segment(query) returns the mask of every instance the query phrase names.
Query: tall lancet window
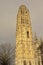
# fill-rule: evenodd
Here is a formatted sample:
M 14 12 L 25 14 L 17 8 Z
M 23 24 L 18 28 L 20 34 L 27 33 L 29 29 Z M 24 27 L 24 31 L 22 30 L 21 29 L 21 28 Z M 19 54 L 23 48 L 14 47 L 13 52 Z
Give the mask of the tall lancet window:
M 29 38 L 29 31 L 27 31 L 27 38 Z
M 23 20 L 21 16 L 21 24 L 24 23 L 24 18 Z
M 24 15 L 24 9 L 21 9 L 21 14 Z
M 40 61 L 38 61 L 38 65 L 40 65 Z
M 29 65 L 31 65 L 31 61 L 29 61 Z
M 24 59 L 23 64 L 24 65 L 26 65 L 26 61 Z

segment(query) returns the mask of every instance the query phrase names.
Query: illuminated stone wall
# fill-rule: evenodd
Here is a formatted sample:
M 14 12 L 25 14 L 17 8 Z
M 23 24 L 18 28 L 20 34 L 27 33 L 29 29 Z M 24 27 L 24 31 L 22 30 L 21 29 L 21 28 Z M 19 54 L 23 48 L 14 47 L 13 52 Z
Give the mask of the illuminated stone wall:
M 32 35 L 33 37 L 32 32 L 31 22 L 30 18 L 29 11 L 25 5 L 21 5 L 18 11 L 17 17 L 16 30 L 16 43 L 15 56 L 15 65 L 36 65 L 37 64 L 38 65 L 38 60 L 36 63 L 35 55 L 35 51 L 33 47 L 33 40 Z

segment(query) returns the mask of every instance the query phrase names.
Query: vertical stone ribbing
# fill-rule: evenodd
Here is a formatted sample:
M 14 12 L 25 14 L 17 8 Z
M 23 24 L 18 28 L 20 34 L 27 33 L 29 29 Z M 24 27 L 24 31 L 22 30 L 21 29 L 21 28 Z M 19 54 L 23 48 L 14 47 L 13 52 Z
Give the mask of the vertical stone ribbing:
M 32 35 L 33 37 L 32 32 L 32 30 L 30 18 L 29 11 L 26 7 L 25 5 L 21 5 L 18 11 L 17 17 L 16 30 L 16 44 L 15 57 L 15 65 L 35 65 L 35 60 L 34 56 L 35 52 L 34 54 L 33 44 L 32 46 L 33 42 Z

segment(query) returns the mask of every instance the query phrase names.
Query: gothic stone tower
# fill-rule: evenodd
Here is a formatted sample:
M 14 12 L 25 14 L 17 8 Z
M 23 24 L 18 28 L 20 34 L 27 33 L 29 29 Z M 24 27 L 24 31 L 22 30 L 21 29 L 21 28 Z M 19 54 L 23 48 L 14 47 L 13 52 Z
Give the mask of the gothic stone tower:
M 21 5 L 18 12 L 17 17 L 16 31 L 16 44 L 15 57 L 15 65 L 35 65 L 34 53 L 33 44 L 32 46 L 33 42 L 32 35 L 32 30 L 30 18 L 29 11 L 26 7 L 25 5 Z

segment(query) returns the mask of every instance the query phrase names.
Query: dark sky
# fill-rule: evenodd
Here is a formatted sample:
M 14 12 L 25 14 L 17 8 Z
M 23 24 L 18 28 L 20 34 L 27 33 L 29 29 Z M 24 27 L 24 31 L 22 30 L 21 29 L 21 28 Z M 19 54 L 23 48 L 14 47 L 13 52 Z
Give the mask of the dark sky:
M 30 11 L 30 15 L 32 27 L 32 31 L 34 35 L 35 31 L 36 33 L 39 38 L 42 37 L 43 39 L 43 0 L 0 0 L 0 43 L 4 43 L 2 42 L 6 43 L 5 42 L 11 43 L 15 43 L 16 35 L 16 19 L 18 10 L 20 5 L 25 4 L 29 10 Z

